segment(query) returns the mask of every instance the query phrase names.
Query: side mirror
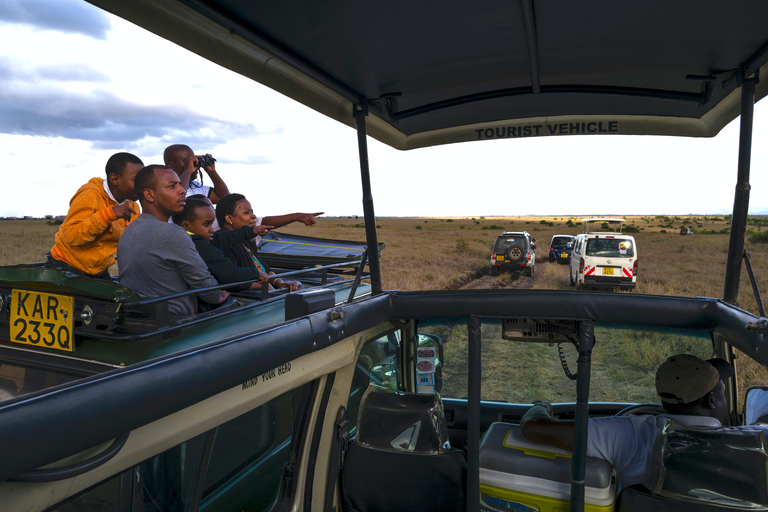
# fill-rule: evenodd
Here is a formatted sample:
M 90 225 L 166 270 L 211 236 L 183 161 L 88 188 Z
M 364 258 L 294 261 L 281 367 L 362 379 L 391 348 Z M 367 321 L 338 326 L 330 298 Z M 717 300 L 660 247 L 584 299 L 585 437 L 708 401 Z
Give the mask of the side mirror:
M 370 370 L 370 383 L 391 390 L 397 390 L 398 378 L 398 374 L 396 366 L 391 363 L 375 364 Z
M 567 244 L 567 248 L 571 248 L 573 247 L 573 243 L 572 242 L 568 242 Z
M 745 424 L 749 425 L 758 424 L 768 424 L 768 386 L 754 386 L 747 389 L 744 404 L 745 420 Z

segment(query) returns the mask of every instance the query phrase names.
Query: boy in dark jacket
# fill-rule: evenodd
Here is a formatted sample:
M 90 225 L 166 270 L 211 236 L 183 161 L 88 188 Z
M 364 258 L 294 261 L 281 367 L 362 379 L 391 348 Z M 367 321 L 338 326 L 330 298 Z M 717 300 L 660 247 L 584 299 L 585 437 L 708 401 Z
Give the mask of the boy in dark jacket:
M 262 271 L 253 268 L 236 266 L 225 256 L 224 252 L 245 241 L 256 236 L 265 234 L 271 226 L 261 226 L 231 231 L 222 231 L 214 232 L 213 225 L 215 214 L 209 199 L 202 196 L 188 196 L 183 211 L 173 217 L 173 222 L 186 230 L 190 234 L 201 257 L 211 273 L 219 283 L 233 283 L 245 281 L 257 281 L 249 285 L 245 284 L 232 289 L 236 291 L 261 289 L 263 283 L 268 283 L 269 289 L 280 288 L 287 288 L 291 291 L 295 291 L 299 284 L 273 277 L 274 272 Z

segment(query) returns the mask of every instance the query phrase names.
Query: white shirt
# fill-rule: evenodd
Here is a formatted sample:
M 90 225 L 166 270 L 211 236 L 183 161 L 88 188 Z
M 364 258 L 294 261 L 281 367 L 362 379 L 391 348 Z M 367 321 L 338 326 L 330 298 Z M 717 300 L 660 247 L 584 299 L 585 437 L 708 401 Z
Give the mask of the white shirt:
M 209 197 L 212 190 L 210 186 L 203 185 L 199 181 L 191 180 L 186 191 L 186 197 L 192 195 L 199 194 Z

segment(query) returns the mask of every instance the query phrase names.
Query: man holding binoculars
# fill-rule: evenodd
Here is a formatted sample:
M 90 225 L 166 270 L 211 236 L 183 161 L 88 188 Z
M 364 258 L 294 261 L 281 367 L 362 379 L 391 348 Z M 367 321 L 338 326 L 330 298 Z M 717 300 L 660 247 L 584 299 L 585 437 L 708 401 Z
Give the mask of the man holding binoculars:
M 178 175 L 182 186 L 187 190 L 186 195 L 201 194 L 208 197 L 214 205 L 223 197 L 230 193 L 227 186 L 218 174 L 215 167 L 216 160 L 209 154 L 196 156 L 190 146 L 179 144 L 174 144 L 165 149 L 163 157 L 166 165 L 175 171 Z M 292 222 L 301 222 L 308 226 L 316 223 L 315 218 L 325 212 L 311 213 L 301 213 L 297 212 L 278 216 L 256 217 L 256 225 L 267 225 L 275 228 L 283 226 Z M 212 186 L 206 186 L 195 179 L 197 171 L 201 167 L 211 179 Z M 215 228 L 218 229 L 217 222 Z

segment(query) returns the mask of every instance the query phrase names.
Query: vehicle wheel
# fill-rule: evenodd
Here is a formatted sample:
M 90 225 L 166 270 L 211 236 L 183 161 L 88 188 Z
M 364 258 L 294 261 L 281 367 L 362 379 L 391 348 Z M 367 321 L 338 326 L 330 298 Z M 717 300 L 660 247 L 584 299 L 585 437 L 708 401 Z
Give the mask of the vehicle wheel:
M 505 254 L 508 259 L 513 262 L 520 262 L 524 257 L 524 249 L 521 243 L 514 243 L 505 248 Z
M 569 268 L 569 282 L 570 286 L 575 286 L 575 281 L 574 281 L 570 267 Z
M 525 276 L 528 277 L 532 277 L 533 271 L 533 266 L 531 266 L 525 268 Z

